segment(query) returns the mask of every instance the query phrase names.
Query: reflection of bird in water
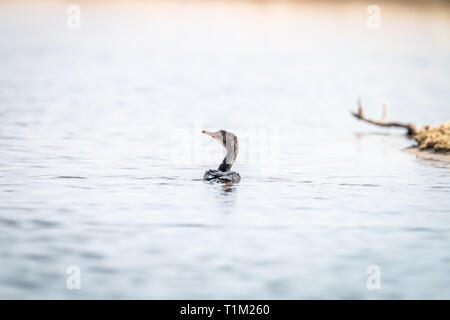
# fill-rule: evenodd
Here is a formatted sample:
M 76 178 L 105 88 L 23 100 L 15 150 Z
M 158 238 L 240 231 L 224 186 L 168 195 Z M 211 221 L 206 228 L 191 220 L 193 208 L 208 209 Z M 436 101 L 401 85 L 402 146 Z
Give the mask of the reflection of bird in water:
M 216 140 L 224 146 L 226 150 L 226 155 L 224 159 L 217 170 L 211 169 L 206 171 L 202 179 L 213 182 L 224 183 L 228 183 L 239 182 L 241 178 L 238 173 L 230 170 L 237 156 L 238 148 L 239 147 L 237 137 L 232 133 L 222 130 L 215 132 L 209 132 L 204 130 L 201 132 L 210 136 Z

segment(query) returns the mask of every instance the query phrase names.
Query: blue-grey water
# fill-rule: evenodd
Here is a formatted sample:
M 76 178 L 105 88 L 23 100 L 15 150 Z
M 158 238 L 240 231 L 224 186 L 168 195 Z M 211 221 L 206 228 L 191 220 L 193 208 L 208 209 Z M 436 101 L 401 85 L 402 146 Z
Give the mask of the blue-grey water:
M 379 119 L 383 102 L 389 106 L 388 119 L 435 125 L 450 120 L 450 9 L 443 5 L 419 6 L 381 2 L 381 27 L 375 30 L 366 24 L 368 3 L 280 2 L 81 2 L 81 29 L 67 28 L 67 1 L 24 2 L 1 1 L 0 6 L 0 298 L 157 298 L 238 298 L 309 299 L 450 298 L 450 161 L 424 160 L 401 150 L 415 143 L 404 136 L 402 130 L 376 128 L 353 119 L 348 111 L 356 109 L 356 99 L 361 96 L 367 116 Z M 241 146 L 234 168 L 243 178 L 234 186 L 211 185 L 200 180 L 205 170 L 217 167 L 224 154 L 220 144 L 201 134 L 201 130 L 227 129 L 237 134 Z M 81 290 L 67 288 L 68 266 L 79 266 Z M 380 289 L 368 289 L 368 266 L 378 265 Z

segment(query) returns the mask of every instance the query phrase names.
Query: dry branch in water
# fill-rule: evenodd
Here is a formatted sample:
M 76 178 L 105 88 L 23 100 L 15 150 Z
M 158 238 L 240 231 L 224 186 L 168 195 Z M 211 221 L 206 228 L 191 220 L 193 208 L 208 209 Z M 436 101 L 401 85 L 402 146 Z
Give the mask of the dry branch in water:
M 410 135 L 416 135 L 419 131 L 419 130 L 416 125 L 412 124 L 406 124 L 398 122 L 387 122 L 385 121 L 387 116 L 387 107 L 388 106 L 384 105 L 382 118 L 378 121 L 371 120 L 366 117 L 363 110 L 362 104 L 360 99 L 358 99 L 358 112 L 351 112 L 353 116 L 360 120 L 379 126 L 388 127 L 398 127 L 407 129 L 407 134 Z
M 417 141 L 419 150 L 432 150 L 437 152 L 450 153 L 450 122 L 445 123 L 437 127 L 427 126 L 420 130 L 415 124 L 407 124 L 396 122 L 386 122 L 387 112 L 387 106 L 385 105 L 383 109 L 383 114 L 380 121 L 369 120 L 364 114 L 363 108 L 360 99 L 358 99 L 358 112 L 352 112 L 352 115 L 358 119 L 378 126 L 387 127 L 398 127 L 407 129 L 407 134 L 409 135 Z
M 432 149 L 436 151 L 443 152 L 450 152 L 450 122 L 448 122 L 436 127 L 427 126 L 418 132 L 413 138 L 418 142 L 418 148 L 421 150 L 428 149 Z

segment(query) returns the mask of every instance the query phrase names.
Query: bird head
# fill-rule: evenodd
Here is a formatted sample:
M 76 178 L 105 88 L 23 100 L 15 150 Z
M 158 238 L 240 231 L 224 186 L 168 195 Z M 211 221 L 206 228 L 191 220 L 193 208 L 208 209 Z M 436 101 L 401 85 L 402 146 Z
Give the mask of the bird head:
M 210 136 L 221 144 L 226 150 L 226 156 L 223 162 L 219 168 L 219 170 L 224 172 L 229 170 L 233 164 L 237 156 L 239 145 L 236 136 L 232 133 L 224 130 L 220 130 L 215 132 L 211 132 L 204 130 L 201 132 Z
M 224 130 L 220 130 L 215 132 L 211 132 L 204 130 L 201 132 L 203 133 L 210 136 L 214 139 L 220 143 L 224 146 L 225 146 L 226 138 L 226 133 L 228 133 Z

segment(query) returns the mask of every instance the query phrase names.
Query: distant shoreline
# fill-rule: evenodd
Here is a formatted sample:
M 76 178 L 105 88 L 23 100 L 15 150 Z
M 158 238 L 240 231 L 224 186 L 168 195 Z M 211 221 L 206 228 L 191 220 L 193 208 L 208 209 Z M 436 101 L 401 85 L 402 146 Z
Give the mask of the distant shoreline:
M 450 152 L 441 152 L 435 151 L 431 149 L 425 149 L 421 150 L 416 146 L 410 146 L 412 147 L 405 148 L 404 151 L 410 153 L 410 154 L 414 154 L 418 157 L 429 160 L 449 161 L 450 163 Z

